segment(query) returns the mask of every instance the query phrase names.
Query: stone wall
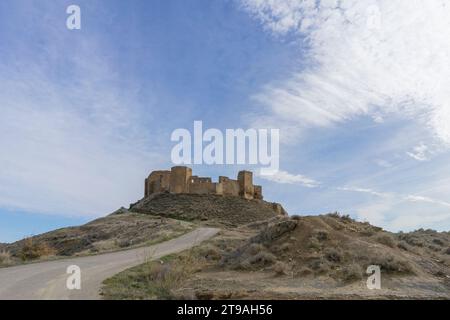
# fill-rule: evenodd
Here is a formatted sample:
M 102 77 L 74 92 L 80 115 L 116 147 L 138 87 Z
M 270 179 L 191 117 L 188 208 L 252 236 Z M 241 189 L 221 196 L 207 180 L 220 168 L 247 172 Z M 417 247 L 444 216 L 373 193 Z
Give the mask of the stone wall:
M 239 195 L 244 198 L 247 199 L 253 199 L 254 197 L 253 175 L 253 173 L 249 171 L 241 171 L 238 173 L 239 191 Z
M 166 192 L 169 191 L 170 187 L 170 181 L 171 171 L 153 171 L 146 180 L 145 185 L 145 196 L 148 196 L 154 193 Z
M 192 169 L 187 167 L 177 166 L 179 167 L 174 167 L 171 169 L 170 182 L 170 190 L 168 190 L 172 193 L 189 193 L 189 182 L 192 176 Z
M 237 180 L 233 180 L 226 177 L 221 176 L 220 178 L 219 176 L 219 182 L 222 186 L 222 194 L 225 196 L 239 196 L 239 184 Z
M 184 166 L 171 167 L 171 171 L 153 171 L 145 181 L 145 198 L 152 194 L 164 192 L 177 193 L 210 194 L 229 196 L 239 196 L 246 199 L 263 199 L 261 186 L 253 186 L 253 174 L 249 171 L 240 171 L 238 174 L 238 179 L 234 180 L 223 176 L 219 177 L 219 182 L 212 182 L 211 177 L 204 177 L 192 176 L 192 169 Z

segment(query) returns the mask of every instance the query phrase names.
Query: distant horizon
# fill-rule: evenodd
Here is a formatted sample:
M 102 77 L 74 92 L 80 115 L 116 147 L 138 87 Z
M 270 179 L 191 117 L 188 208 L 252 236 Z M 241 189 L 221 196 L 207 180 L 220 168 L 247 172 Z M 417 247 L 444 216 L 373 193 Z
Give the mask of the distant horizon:
M 9 242 L 57 228 L 81 224 L 107 214 L 143 197 L 143 180 L 154 168 L 169 168 L 175 165 L 171 154 L 176 142 L 171 140 L 172 133 L 183 128 L 194 131 L 195 120 L 224 134 L 229 129 L 279 130 L 279 161 L 272 175 L 254 175 L 255 184 L 262 185 L 266 199 L 281 203 L 290 214 L 311 215 L 339 212 L 394 232 L 421 229 L 450 231 L 450 50 L 450 7 L 445 0 L 393 2 L 387 0 L 338 3 L 334 1 L 204 0 L 137 1 L 99 0 L 56 1 L 46 0 L 5 0 L 0 3 L 0 167 L 0 242 Z M 191 165 L 200 176 L 234 176 L 240 170 L 256 171 L 264 166 L 258 157 L 257 162 Z M 81 23 L 70 28 L 70 5 L 79 6 Z

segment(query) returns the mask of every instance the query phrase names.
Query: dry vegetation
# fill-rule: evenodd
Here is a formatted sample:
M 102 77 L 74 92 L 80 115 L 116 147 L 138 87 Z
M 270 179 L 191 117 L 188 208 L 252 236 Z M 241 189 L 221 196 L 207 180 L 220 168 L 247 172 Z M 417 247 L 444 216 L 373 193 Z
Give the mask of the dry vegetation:
M 11 256 L 9 252 L 5 250 L 1 250 L 3 251 L 0 251 L 0 267 L 4 267 L 8 266 L 12 264 L 12 261 Z
M 11 244 L 4 245 L 3 250 L 9 253 L 9 264 L 16 264 L 21 262 L 54 257 L 61 257 L 79 255 L 87 255 L 120 250 L 153 244 L 171 239 L 192 230 L 193 226 L 188 222 L 127 212 L 127 210 L 120 210 L 114 214 L 101 218 L 79 227 L 64 228 L 36 236 L 27 238 Z M 0 266 L 4 265 L 0 261 Z
M 130 210 L 136 212 L 152 215 L 168 217 L 181 220 L 194 221 L 207 221 L 211 224 L 229 227 L 235 227 L 256 221 L 269 219 L 277 215 L 273 209 L 272 204 L 261 200 L 247 200 L 237 197 L 227 197 L 211 195 L 179 194 L 162 193 L 150 198 L 146 198 L 133 205 Z
M 171 258 L 169 263 L 160 264 L 153 262 L 125 272 L 106 283 L 105 290 L 107 298 L 166 298 L 189 297 L 200 299 L 292 299 L 296 298 L 313 299 L 328 298 L 337 299 L 368 298 L 372 299 L 387 298 L 450 298 L 450 272 L 447 253 L 450 234 L 421 230 L 411 233 L 392 234 L 367 223 L 359 223 L 346 216 L 331 214 L 325 216 L 303 217 L 296 216 L 289 218 L 280 217 L 250 223 L 242 227 L 225 229 L 220 235 L 189 252 L 187 260 L 186 253 Z M 365 288 L 366 270 L 369 265 L 381 266 L 384 290 L 375 292 Z M 183 280 L 170 282 L 170 294 L 155 294 L 155 287 L 167 287 L 165 277 L 157 276 L 163 271 L 172 280 L 181 270 L 190 270 L 183 273 Z

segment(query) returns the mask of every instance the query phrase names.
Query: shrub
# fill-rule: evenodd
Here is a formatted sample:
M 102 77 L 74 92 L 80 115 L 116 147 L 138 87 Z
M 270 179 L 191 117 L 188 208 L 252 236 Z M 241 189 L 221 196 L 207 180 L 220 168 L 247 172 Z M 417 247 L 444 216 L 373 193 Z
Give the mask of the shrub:
M 318 274 L 323 274 L 328 272 L 329 270 L 330 269 L 328 264 L 327 261 L 326 261 L 322 259 L 314 259 L 309 265 L 309 266 L 312 270 Z
M 442 246 L 446 245 L 444 243 L 441 239 L 435 238 L 432 240 L 433 243 L 437 245 L 442 247 Z
M 275 273 L 275 275 L 280 276 L 286 275 L 287 274 L 289 269 L 287 265 L 283 262 L 279 261 L 277 261 L 273 267 L 273 269 Z
M 216 246 L 210 245 L 205 245 L 207 246 L 200 247 L 198 253 L 200 256 L 208 260 L 220 260 L 222 257 L 222 255 L 220 251 Z
M 302 267 L 299 271 L 294 274 L 297 276 L 302 276 L 300 277 L 312 275 L 314 272 L 310 268 L 306 267 Z
M 6 266 L 12 263 L 11 256 L 9 252 L 7 251 L 0 251 L 0 266 Z
M 381 234 L 377 236 L 376 235 L 375 239 L 377 242 L 381 244 L 389 247 L 394 248 L 396 245 L 394 238 L 388 234 Z
M 288 243 L 284 243 L 278 248 L 280 252 L 281 251 L 288 251 L 291 247 L 292 246 Z
M 399 259 L 392 255 L 383 255 L 379 254 L 371 260 L 370 265 L 377 265 L 381 267 L 382 272 L 391 273 L 409 274 L 414 273 L 411 265 L 407 261 Z
M 262 251 L 265 251 L 265 247 L 262 245 L 258 243 L 253 243 L 248 247 L 247 252 L 251 255 L 255 255 Z
M 324 241 L 328 240 L 329 236 L 329 235 L 328 231 L 324 230 L 318 230 L 316 233 L 316 238 L 320 241 Z
M 338 250 L 334 248 L 327 248 L 325 251 L 325 257 L 328 261 L 336 263 L 341 262 L 343 258 L 342 255 L 341 251 Z
M 363 270 L 362 269 L 358 264 L 353 263 L 345 266 L 342 271 L 342 277 L 345 282 L 349 282 L 356 281 L 362 279 L 363 274 Z
M 49 256 L 53 255 L 56 251 L 50 247 L 47 243 L 41 242 L 34 242 L 32 238 L 26 238 L 20 252 L 20 257 L 23 261 L 34 260 L 42 257 Z
M 400 241 L 397 246 L 399 246 L 397 247 L 403 250 L 408 251 L 409 251 L 409 248 L 410 250 L 408 243 L 407 245 L 406 241 Z
M 271 253 L 266 251 L 262 251 L 249 258 L 248 262 L 252 265 L 258 264 L 259 265 L 263 265 L 263 266 L 272 264 L 276 261 L 276 257 Z

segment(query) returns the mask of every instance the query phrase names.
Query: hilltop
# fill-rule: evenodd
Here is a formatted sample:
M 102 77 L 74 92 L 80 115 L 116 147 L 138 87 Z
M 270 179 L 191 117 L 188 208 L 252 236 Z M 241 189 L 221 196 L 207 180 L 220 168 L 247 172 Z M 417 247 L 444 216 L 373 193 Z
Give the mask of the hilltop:
M 215 195 L 185 194 L 159 193 L 141 200 L 135 204 L 131 205 L 130 211 L 157 216 L 160 216 L 189 221 L 207 221 L 211 224 L 222 225 L 232 227 L 236 227 L 256 221 L 264 220 L 275 217 L 279 215 L 287 215 L 286 211 L 278 204 L 256 199 L 249 200 L 237 197 L 226 197 Z

